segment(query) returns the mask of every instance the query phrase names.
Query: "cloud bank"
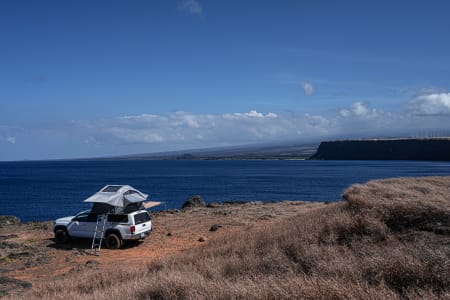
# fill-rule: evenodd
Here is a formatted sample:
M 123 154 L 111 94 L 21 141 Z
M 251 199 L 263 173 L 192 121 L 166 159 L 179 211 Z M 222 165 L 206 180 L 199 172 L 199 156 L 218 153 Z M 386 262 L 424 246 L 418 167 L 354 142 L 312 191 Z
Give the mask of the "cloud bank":
M 300 125 L 301 120 L 293 116 L 280 116 L 272 112 L 264 113 L 254 110 L 242 113 L 210 114 L 196 114 L 180 111 L 164 115 L 145 114 L 124 116 L 112 119 L 97 121 L 78 121 L 73 123 L 78 129 L 90 134 L 93 140 L 101 142 L 138 143 L 158 144 L 163 143 L 169 144 L 182 143 L 189 147 L 196 146 L 206 143 L 212 145 L 229 145 L 240 143 L 277 140 L 281 138 L 295 137 L 297 128 L 305 127 L 306 123 Z
M 450 93 L 438 92 L 418 95 L 405 104 L 404 111 L 396 112 L 388 111 L 372 106 L 370 102 L 359 101 L 323 114 L 309 114 L 311 113 L 260 111 L 255 109 L 245 112 L 231 112 L 220 114 L 199 114 L 181 111 L 164 114 L 154 114 L 146 113 L 120 116 L 112 118 L 81 120 L 75 120 L 68 123 L 51 124 L 47 129 L 37 126 L 24 127 L 0 126 L 0 159 L 29 158 L 81 157 L 115 155 L 225 146 L 290 141 L 304 142 L 340 138 L 363 138 L 404 136 L 421 137 L 443 135 L 450 135 Z
M 344 137 L 359 136 L 365 137 L 403 135 L 424 130 L 433 130 L 437 128 L 450 129 L 450 114 L 443 117 L 442 112 L 445 107 L 445 102 L 439 102 L 439 116 L 419 115 L 414 112 L 408 111 L 398 113 L 388 112 L 372 107 L 367 102 L 356 102 L 347 107 L 339 109 L 332 115 L 315 115 L 306 113 L 302 114 L 289 112 L 283 113 L 252 111 L 221 114 L 196 114 L 180 111 L 164 115 L 147 114 L 123 116 L 116 118 L 97 121 L 82 121 L 74 122 L 74 126 L 86 136 L 89 144 L 140 144 L 163 145 L 171 149 L 177 148 L 206 147 L 222 146 L 291 140 L 300 140 L 323 139 L 340 136 Z M 425 111 L 433 113 L 437 111 L 435 102 L 431 101 L 432 105 Z M 411 101 L 410 105 L 416 105 L 416 99 Z M 419 106 L 423 112 L 422 101 Z

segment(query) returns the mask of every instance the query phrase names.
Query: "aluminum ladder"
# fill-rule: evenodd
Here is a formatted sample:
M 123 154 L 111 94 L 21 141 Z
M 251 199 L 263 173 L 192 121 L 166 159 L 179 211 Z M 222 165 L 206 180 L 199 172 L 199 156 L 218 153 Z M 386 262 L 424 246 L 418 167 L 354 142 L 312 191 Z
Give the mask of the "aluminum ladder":
M 97 215 L 97 219 L 92 241 L 91 248 L 91 254 L 96 255 L 100 255 L 100 253 L 102 242 L 104 236 L 107 217 L 107 214 Z

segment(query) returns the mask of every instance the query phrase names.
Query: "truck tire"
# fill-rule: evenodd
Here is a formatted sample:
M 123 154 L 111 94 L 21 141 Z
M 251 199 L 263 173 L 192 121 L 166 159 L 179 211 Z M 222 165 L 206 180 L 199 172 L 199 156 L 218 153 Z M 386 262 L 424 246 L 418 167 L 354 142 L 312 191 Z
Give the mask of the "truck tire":
M 58 244 L 62 244 L 68 242 L 70 237 L 66 229 L 62 228 L 60 228 L 55 230 L 55 242 Z
M 107 235 L 106 240 L 106 247 L 110 249 L 117 249 L 121 248 L 122 244 L 122 241 L 118 234 L 114 233 L 111 233 Z

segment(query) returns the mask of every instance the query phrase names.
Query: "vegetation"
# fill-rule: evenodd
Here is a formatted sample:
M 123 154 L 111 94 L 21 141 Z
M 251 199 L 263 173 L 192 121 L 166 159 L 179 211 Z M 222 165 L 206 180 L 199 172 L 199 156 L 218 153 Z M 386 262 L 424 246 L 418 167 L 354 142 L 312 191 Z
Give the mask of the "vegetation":
M 143 266 L 112 271 L 94 271 L 64 278 L 34 286 L 24 298 L 63 299 L 132 299 L 232 299 L 241 298 L 268 299 L 315 298 L 330 299 L 434 299 L 450 298 L 450 177 L 428 177 L 428 178 L 380 180 L 350 187 L 344 194 L 345 201 L 330 204 L 307 215 L 302 215 L 243 232 L 234 233 L 212 240 L 198 248 Z

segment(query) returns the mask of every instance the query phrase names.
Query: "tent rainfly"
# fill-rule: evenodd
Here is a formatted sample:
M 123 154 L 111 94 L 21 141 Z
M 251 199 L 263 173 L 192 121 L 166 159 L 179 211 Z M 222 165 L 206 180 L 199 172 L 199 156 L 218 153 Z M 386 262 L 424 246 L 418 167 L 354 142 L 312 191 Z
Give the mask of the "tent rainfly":
M 107 185 L 98 192 L 83 201 L 85 202 L 100 203 L 105 204 L 116 207 L 120 207 L 122 208 L 134 203 L 141 203 L 147 199 L 148 195 L 139 191 L 128 185 Z

